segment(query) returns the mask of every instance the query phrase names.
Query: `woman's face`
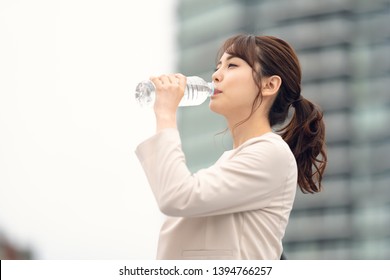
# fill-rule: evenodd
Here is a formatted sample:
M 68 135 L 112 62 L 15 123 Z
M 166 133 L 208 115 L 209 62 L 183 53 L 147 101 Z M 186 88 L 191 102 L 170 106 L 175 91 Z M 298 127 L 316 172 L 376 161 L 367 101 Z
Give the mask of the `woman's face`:
M 259 90 L 253 78 L 253 69 L 243 60 L 237 57 L 231 55 L 225 52 L 221 58 L 217 65 L 216 70 L 212 76 L 212 79 L 215 85 L 215 92 L 210 101 L 209 107 L 214 112 L 222 115 L 229 119 L 240 121 L 245 118 L 250 114 L 254 100 L 257 95 Z

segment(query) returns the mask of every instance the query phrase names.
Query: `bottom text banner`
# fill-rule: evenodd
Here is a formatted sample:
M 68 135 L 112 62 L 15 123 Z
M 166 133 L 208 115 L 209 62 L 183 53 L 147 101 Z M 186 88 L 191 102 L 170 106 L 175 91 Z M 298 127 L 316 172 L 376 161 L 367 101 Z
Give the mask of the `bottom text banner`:
M 328 260 L 324 261 L 306 260 L 262 261 L 251 261 L 214 260 L 200 261 L 166 260 L 162 261 L 152 260 L 136 261 L 130 260 L 28 260 L 2 260 L 1 265 L 1 280 L 8 280 L 39 280 L 85 279 L 104 280 L 153 279 L 267 279 L 294 279 L 307 280 L 331 279 L 341 277 L 349 279 L 353 277 L 366 278 L 375 276 L 375 279 L 390 279 L 389 267 L 390 261 L 386 260 Z

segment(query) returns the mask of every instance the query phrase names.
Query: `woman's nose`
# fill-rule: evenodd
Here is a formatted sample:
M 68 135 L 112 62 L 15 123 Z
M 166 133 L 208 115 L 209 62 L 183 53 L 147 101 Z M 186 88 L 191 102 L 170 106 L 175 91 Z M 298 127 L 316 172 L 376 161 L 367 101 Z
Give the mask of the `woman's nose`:
M 222 78 L 221 74 L 219 70 L 216 70 L 212 75 L 212 81 L 216 82 L 220 82 Z

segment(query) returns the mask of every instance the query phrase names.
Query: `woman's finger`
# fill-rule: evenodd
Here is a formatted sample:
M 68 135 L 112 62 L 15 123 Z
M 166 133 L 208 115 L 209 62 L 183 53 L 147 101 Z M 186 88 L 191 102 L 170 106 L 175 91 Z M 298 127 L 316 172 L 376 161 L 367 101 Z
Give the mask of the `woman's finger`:
M 185 75 L 184 77 L 184 75 L 180 73 L 177 73 L 173 76 L 177 77 L 175 78 L 178 79 L 178 84 L 179 82 L 180 87 L 184 88 L 186 85 L 186 79 L 187 79 Z

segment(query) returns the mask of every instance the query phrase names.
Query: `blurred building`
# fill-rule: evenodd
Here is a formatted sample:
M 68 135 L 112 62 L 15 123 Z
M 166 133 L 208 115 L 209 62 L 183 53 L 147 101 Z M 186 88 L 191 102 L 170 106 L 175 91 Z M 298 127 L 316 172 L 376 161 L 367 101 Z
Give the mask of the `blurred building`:
M 178 60 L 177 70 L 187 75 L 198 75 L 209 80 L 215 65 L 216 52 L 221 43 L 229 36 L 240 32 L 278 36 L 289 42 L 298 52 L 303 71 L 303 95 L 320 105 L 324 111 L 327 130 L 327 139 L 329 163 L 324 183 L 324 192 L 312 195 L 298 193 L 297 198 L 284 241 L 286 255 L 290 259 L 390 259 L 390 129 L 389 123 L 390 117 L 390 0 L 214 0 L 178 0 Z M 224 150 L 232 148 L 229 132 L 224 132 L 226 125 L 223 119 L 210 112 L 206 103 L 200 107 L 180 109 L 180 129 L 188 164 L 193 171 L 212 164 Z
M 5 235 L 0 232 L 0 260 L 28 260 L 32 259 L 32 255 L 31 251 L 23 249 L 20 248 L 16 246 L 5 237 Z

